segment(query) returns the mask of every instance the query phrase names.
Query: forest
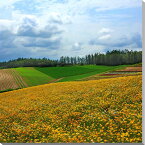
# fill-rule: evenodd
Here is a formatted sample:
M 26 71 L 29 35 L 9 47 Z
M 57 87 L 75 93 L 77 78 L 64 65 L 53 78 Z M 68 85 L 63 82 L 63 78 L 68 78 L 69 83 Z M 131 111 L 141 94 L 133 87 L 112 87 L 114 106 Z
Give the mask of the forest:
M 142 62 L 142 51 L 134 51 L 132 50 L 130 51 L 126 49 L 127 50 L 116 50 L 108 51 L 105 53 L 101 53 L 89 54 L 84 57 L 75 57 L 63 56 L 59 58 L 61 59 L 55 60 L 51 60 L 47 58 L 38 58 L 40 59 L 32 58 L 20 58 L 13 60 L 6 61 L 4 62 L 0 62 L 0 68 L 7 68 L 26 67 L 53 67 L 60 66 L 79 65 L 87 65 L 85 64 L 102 65 L 113 66 L 129 64 L 134 64 Z

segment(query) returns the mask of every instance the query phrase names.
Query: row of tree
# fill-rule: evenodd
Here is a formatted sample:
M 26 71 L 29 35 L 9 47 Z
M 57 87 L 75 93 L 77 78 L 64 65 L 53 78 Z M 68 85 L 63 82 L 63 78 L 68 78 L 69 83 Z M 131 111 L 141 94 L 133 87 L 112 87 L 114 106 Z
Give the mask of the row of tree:
M 65 56 L 67 57 L 62 56 L 59 60 L 52 60 L 45 58 L 41 59 L 27 58 L 20 58 L 13 60 L 12 60 L 5 62 L 0 62 L 0 66 L 1 68 L 5 68 L 24 67 L 48 67 L 72 65 L 83 65 L 88 64 L 88 65 L 92 64 L 97 65 L 109 65 L 113 66 L 114 65 L 133 64 L 142 62 L 142 51 L 138 51 L 120 50 L 115 50 L 111 51 L 107 51 L 105 54 L 101 53 L 90 54 L 85 56 L 86 57 L 71 57 Z
M 121 50 L 123 51 L 118 50 L 114 50 L 112 51 L 108 51 L 104 54 L 100 53 L 91 54 L 87 55 L 86 56 L 81 58 L 82 57 L 62 57 L 60 58 L 60 62 L 66 64 L 73 64 L 71 65 L 80 64 L 88 64 L 105 65 L 116 65 L 129 64 L 133 64 L 142 62 L 142 51 L 135 51 Z

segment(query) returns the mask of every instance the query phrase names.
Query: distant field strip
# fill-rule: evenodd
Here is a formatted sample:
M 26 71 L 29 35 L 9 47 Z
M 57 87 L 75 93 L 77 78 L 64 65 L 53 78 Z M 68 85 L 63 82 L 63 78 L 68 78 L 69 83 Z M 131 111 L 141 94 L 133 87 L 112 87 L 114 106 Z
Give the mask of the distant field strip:
M 120 72 L 142 72 L 142 67 L 125 67 L 127 68 L 117 71 Z
M 82 81 L 95 80 L 105 79 L 116 78 L 121 77 L 134 76 L 140 76 L 143 74 L 141 73 L 128 73 L 124 74 L 104 74 L 91 76 L 87 78 L 82 79 Z
M 27 67 L 23 68 L 15 68 L 16 71 L 23 77 L 25 81 L 28 85 L 29 86 L 34 86 L 48 83 L 56 78 L 49 77 L 48 75 L 47 75 L 39 71 L 32 67 Z
M 27 85 L 22 78 L 15 70 L 11 69 L 2 69 L 4 70 L 0 70 L 0 91 L 10 89 L 14 89 L 27 87 Z
M 120 77 L 133 76 L 142 75 L 142 67 L 138 67 L 133 66 L 129 67 L 126 67 L 118 70 L 118 69 L 114 71 L 110 71 L 106 73 L 97 74 L 86 78 L 82 79 L 83 81 L 88 80 L 97 80 L 102 79 L 113 78 Z

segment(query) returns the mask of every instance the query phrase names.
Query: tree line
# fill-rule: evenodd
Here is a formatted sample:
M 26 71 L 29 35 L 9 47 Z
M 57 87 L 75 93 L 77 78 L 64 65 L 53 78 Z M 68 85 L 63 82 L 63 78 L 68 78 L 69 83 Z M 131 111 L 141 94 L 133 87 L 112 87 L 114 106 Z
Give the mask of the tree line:
M 129 64 L 133 64 L 142 62 L 142 51 L 117 50 L 111 50 L 113 51 L 108 51 L 105 53 L 98 53 L 86 55 L 85 57 L 73 57 L 63 56 L 58 60 L 51 60 L 47 58 L 38 59 L 30 58 L 20 58 L 13 60 L 12 60 L 5 62 L 0 62 L 0 67 L 2 68 L 6 68 L 25 67 L 54 67 L 58 66 L 77 65 L 92 65 L 90 64 L 97 65 L 105 65 L 112 66 Z
M 69 56 L 63 57 L 63 55 L 60 59 L 60 62 L 66 64 L 70 64 L 74 65 L 79 64 L 87 64 L 104 65 L 108 65 L 113 66 L 118 65 L 129 64 L 133 64 L 142 62 L 142 51 L 134 51 L 130 50 L 132 51 L 126 50 L 111 50 L 113 51 L 108 51 L 104 54 L 102 53 L 98 53 L 86 55 L 87 56 L 80 58 L 82 57 L 67 57 Z

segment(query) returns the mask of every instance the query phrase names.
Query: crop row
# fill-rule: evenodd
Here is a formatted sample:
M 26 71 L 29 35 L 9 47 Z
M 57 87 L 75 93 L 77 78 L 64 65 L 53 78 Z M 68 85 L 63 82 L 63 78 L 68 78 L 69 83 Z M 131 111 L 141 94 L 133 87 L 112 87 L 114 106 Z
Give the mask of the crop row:
M 2 69 L 4 70 L 0 70 L 0 91 L 4 90 L 11 89 L 23 88 L 27 86 L 27 85 L 22 78 L 15 70 L 11 69 Z

